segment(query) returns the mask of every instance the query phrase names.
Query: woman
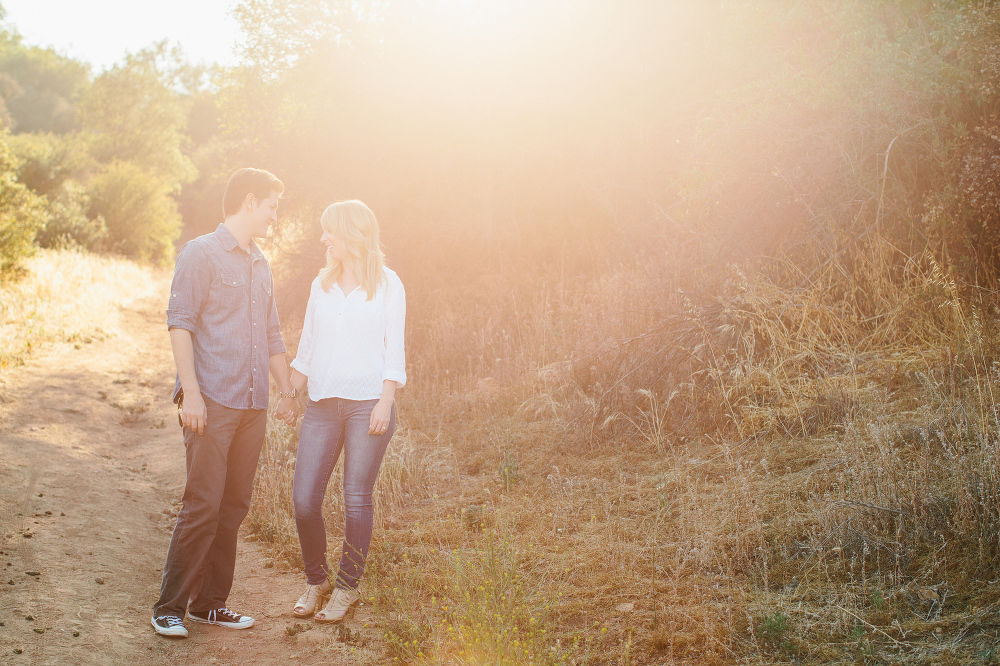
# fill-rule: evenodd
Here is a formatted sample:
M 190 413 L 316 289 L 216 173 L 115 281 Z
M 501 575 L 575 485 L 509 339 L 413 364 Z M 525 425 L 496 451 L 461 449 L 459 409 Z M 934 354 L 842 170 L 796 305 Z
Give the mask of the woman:
M 344 201 L 329 206 L 321 216 L 322 242 L 327 248 L 327 263 L 312 284 L 291 381 L 297 392 L 308 382 L 309 399 L 301 425 L 293 485 L 293 502 L 308 586 L 292 611 L 296 617 L 314 616 L 317 622 L 338 622 L 358 600 L 356 589 L 363 572 L 372 533 L 373 521 L 372 493 L 387 446 L 395 430 L 394 393 L 406 382 L 404 350 L 405 293 L 397 274 L 384 266 L 377 221 L 371 210 L 359 201 Z M 326 530 L 321 510 L 326 488 L 342 449 L 344 453 L 345 532 L 339 569 L 332 581 L 326 558 Z M 317 612 L 327 594 L 330 600 Z

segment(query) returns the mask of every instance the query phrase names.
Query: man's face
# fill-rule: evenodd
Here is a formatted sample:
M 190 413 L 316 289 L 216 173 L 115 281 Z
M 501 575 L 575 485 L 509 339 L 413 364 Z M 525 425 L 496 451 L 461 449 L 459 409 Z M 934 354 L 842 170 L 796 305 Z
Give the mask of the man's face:
M 251 236 L 259 238 L 266 237 L 270 224 L 277 224 L 277 213 L 279 194 L 273 191 L 268 198 L 261 200 L 254 200 L 250 205 L 251 218 L 253 222 L 251 226 Z

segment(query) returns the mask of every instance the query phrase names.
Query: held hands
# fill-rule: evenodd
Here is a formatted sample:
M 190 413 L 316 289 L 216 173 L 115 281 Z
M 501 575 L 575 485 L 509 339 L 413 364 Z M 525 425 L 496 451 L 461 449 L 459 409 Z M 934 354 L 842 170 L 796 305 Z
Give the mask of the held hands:
M 293 398 L 289 397 L 281 397 L 278 402 L 275 411 L 276 416 L 290 426 L 294 426 L 299 410 L 297 401 Z
M 386 432 L 390 421 L 393 402 L 391 399 L 381 398 L 372 411 L 370 418 L 369 435 L 380 435 Z

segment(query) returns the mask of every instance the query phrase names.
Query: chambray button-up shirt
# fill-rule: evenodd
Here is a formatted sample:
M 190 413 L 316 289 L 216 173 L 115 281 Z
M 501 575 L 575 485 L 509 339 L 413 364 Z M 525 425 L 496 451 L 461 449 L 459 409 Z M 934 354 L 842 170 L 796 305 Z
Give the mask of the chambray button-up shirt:
M 167 313 L 168 329 L 181 328 L 192 332 L 195 371 L 202 394 L 218 404 L 235 409 L 268 409 L 269 357 L 286 352 L 281 335 L 269 263 L 252 240 L 249 253 L 242 248 L 229 230 L 221 223 L 215 232 L 201 236 L 185 244 L 177 258 Z M 175 381 L 174 402 L 178 400 L 181 389 L 179 377 Z

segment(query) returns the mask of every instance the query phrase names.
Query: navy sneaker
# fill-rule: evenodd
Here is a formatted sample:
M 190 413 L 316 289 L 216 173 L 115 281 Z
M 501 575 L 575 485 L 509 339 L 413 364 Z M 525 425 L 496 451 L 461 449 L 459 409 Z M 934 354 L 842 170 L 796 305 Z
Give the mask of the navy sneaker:
M 234 612 L 224 607 L 220 608 L 201 612 L 193 612 L 189 610 L 188 615 L 191 620 L 199 623 L 210 624 L 236 629 L 246 629 L 253 626 L 255 622 L 254 618 Z
M 151 623 L 156 633 L 166 636 L 184 637 L 188 637 L 188 631 L 185 626 L 181 617 L 169 615 L 152 617 Z

